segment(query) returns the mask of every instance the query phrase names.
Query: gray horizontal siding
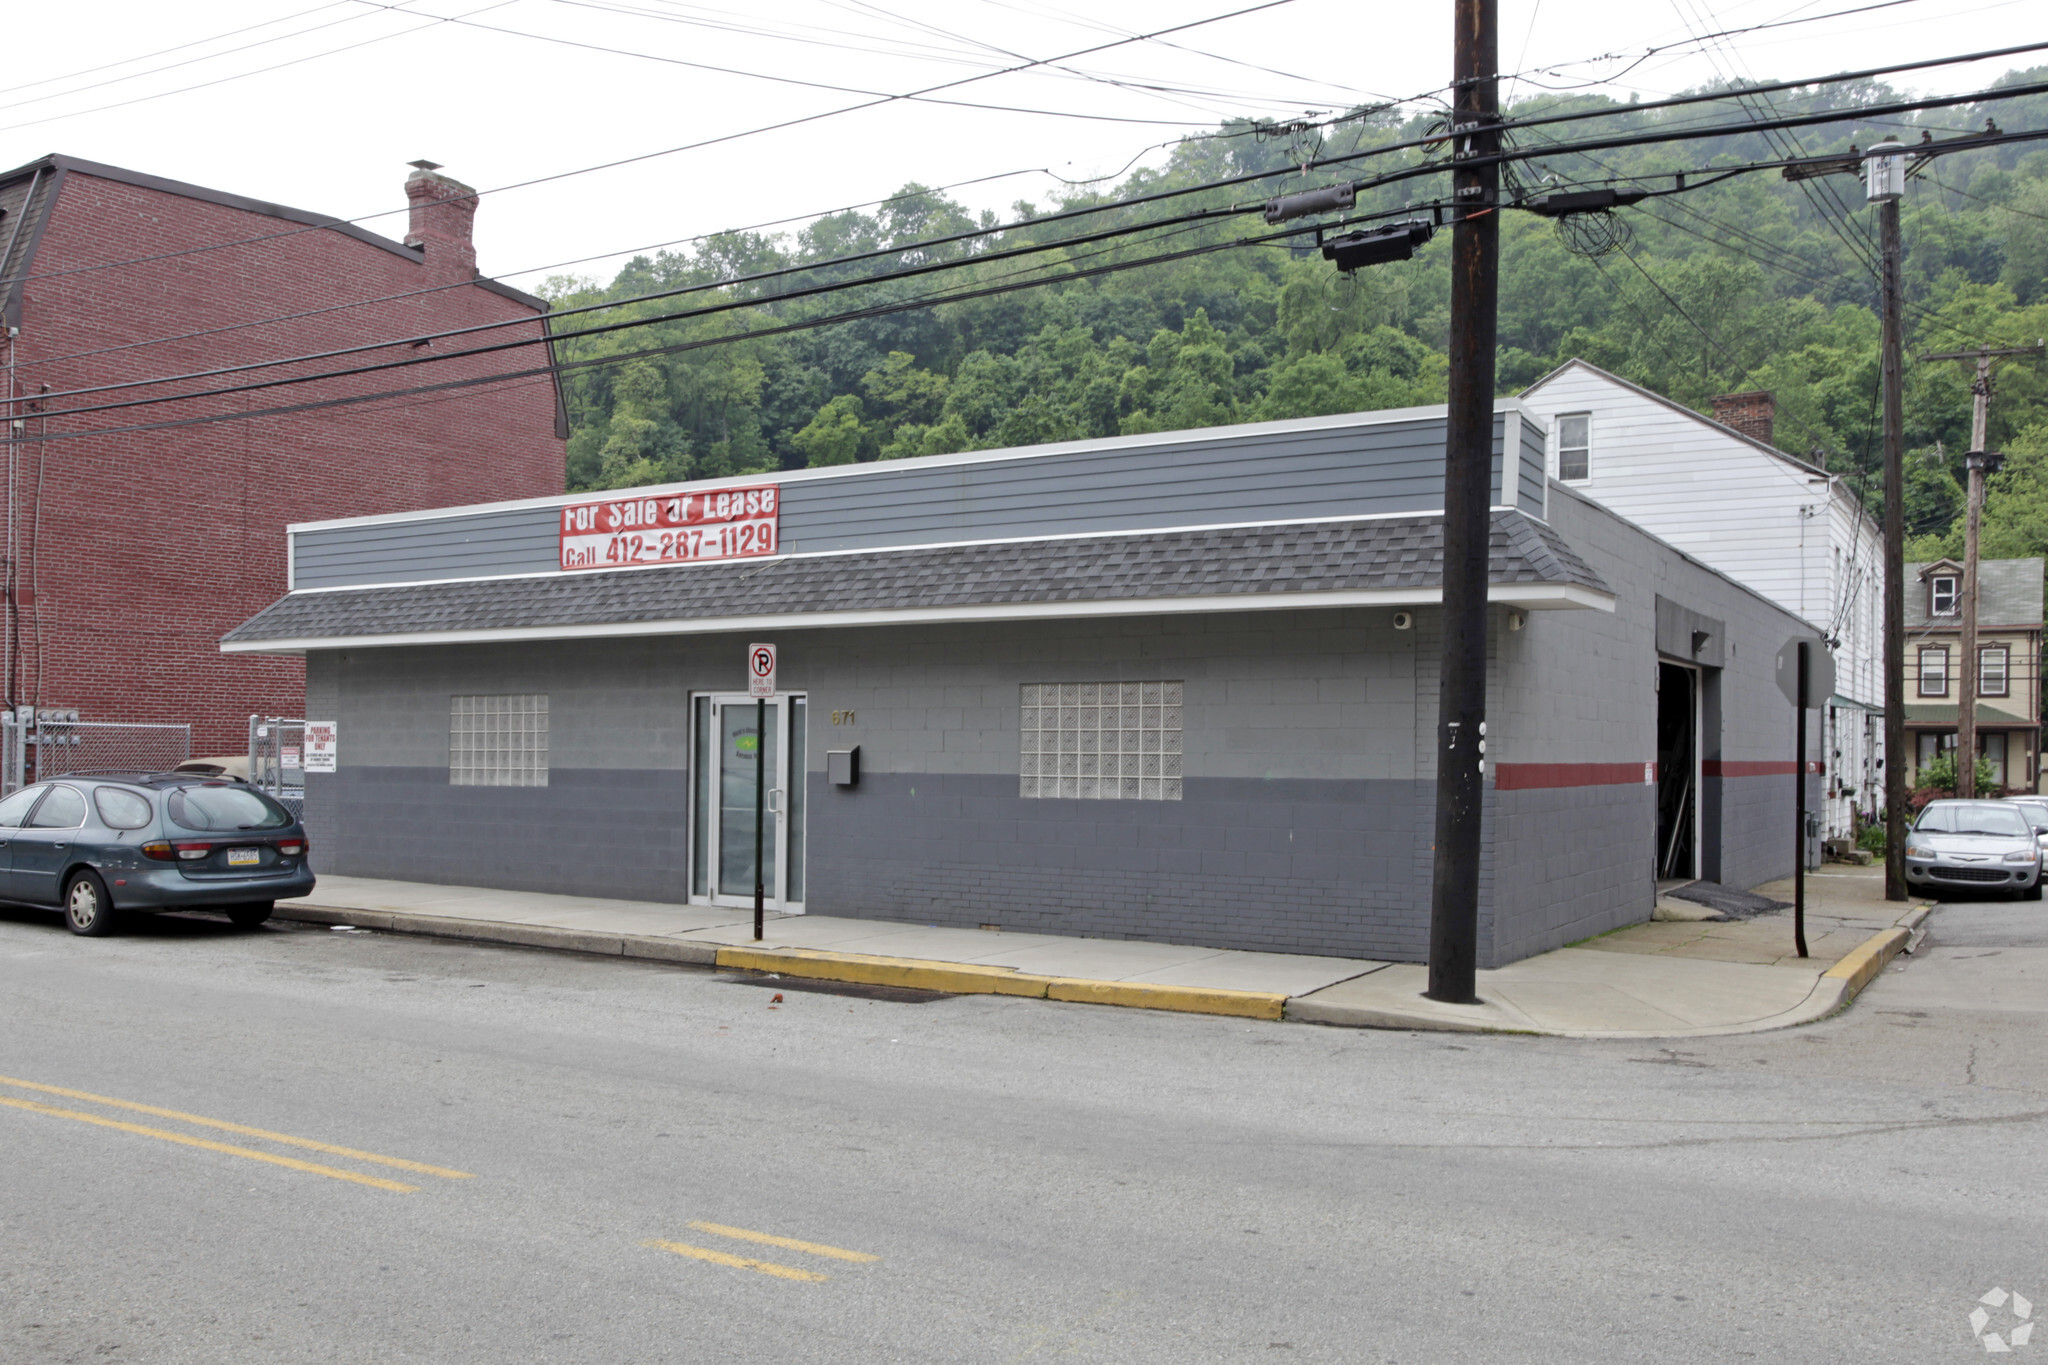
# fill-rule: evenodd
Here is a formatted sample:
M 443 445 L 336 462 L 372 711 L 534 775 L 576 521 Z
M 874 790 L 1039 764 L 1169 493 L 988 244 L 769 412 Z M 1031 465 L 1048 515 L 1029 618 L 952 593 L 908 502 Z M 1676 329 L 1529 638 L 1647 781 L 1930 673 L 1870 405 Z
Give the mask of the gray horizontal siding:
M 294 540 L 294 585 L 301 588 L 552 571 L 558 566 L 557 509 L 542 507 L 296 533 Z
M 905 463 L 871 466 L 856 475 L 784 481 L 780 524 L 783 550 L 790 553 L 876 549 L 976 540 L 1426 512 L 1442 506 L 1444 421 L 1428 418 L 1289 432 L 1270 432 L 1112 449 L 1089 449 L 962 464 Z M 303 532 L 294 537 L 294 584 L 308 588 L 549 572 L 557 567 L 557 508 L 541 507 Z M 1541 515 L 1542 467 L 1540 432 L 1532 480 L 1526 422 L 1514 504 Z M 1502 503 L 1502 418 L 1495 418 L 1492 501 Z
M 1547 470 L 1547 439 L 1545 429 L 1533 422 L 1525 420 L 1520 423 L 1521 437 L 1521 453 L 1518 507 L 1529 514 L 1540 518 L 1546 516 Z

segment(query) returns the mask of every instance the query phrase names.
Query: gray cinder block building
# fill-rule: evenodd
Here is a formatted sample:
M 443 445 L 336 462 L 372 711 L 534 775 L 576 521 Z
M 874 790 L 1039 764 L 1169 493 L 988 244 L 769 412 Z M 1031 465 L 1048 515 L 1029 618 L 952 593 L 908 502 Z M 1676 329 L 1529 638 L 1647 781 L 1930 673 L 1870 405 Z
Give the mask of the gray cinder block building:
M 322 872 L 686 903 L 752 903 L 757 773 L 766 784 L 766 894 L 780 910 L 1418 961 L 1427 948 L 1444 411 L 1432 407 L 958 455 L 301 525 L 289 531 L 290 593 L 226 637 L 224 650 L 304 655 L 310 717 L 338 724 L 337 770 L 307 775 L 307 819 Z M 1497 409 L 1482 963 L 1496 965 L 1647 917 L 1659 877 L 1703 877 L 1745 887 L 1792 871 L 1792 715 L 1772 670 L 1798 619 L 1545 475 L 1545 431 L 1520 404 Z M 748 646 L 778 646 L 777 690 L 761 709 L 746 693 Z

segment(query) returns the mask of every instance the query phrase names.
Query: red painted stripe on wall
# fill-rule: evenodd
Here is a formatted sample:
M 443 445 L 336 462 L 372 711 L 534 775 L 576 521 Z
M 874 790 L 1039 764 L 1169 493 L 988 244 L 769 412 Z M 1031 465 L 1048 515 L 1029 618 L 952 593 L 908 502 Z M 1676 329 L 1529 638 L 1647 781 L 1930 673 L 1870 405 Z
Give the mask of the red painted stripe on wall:
M 1653 785 L 1655 780 L 1655 763 L 1501 763 L 1496 766 L 1495 785 L 1497 790 L 1551 789 L 1613 785 Z
M 1748 761 L 1708 760 L 1702 764 L 1704 776 L 1733 778 L 1792 775 L 1798 770 L 1795 760 Z M 1819 775 L 1825 772 L 1824 760 L 1809 760 L 1807 767 L 1809 774 Z

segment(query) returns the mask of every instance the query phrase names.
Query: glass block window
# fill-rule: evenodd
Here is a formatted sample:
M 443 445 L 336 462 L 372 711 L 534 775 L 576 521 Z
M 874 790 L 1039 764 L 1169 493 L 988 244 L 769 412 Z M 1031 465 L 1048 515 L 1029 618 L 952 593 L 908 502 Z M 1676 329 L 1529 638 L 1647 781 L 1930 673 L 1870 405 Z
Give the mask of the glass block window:
M 548 742 L 549 706 L 547 694 L 451 696 L 450 759 L 451 785 L 516 786 L 548 786 Z
M 1020 796 L 1028 798 L 1182 800 L 1182 681 L 1146 682 L 1044 683 L 1022 685 L 1020 715 Z

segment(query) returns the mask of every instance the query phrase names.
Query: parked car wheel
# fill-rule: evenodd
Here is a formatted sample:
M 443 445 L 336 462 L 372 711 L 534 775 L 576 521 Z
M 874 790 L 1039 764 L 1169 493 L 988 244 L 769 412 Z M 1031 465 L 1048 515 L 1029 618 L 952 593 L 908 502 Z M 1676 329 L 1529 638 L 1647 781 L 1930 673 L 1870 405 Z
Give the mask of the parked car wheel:
M 64 914 L 67 928 L 75 934 L 83 936 L 106 936 L 114 930 L 115 911 L 105 884 L 97 874 L 88 870 L 77 873 L 67 885 L 64 898 Z
M 228 918 L 235 927 L 242 929 L 253 929 L 265 923 L 272 915 L 274 907 L 273 902 L 256 902 L 227 907 Z
M 2034 885 L 2020 893 L 2020 899 L 2039 902 L 2043 897 L 2043 890 L 2038 880 Z

